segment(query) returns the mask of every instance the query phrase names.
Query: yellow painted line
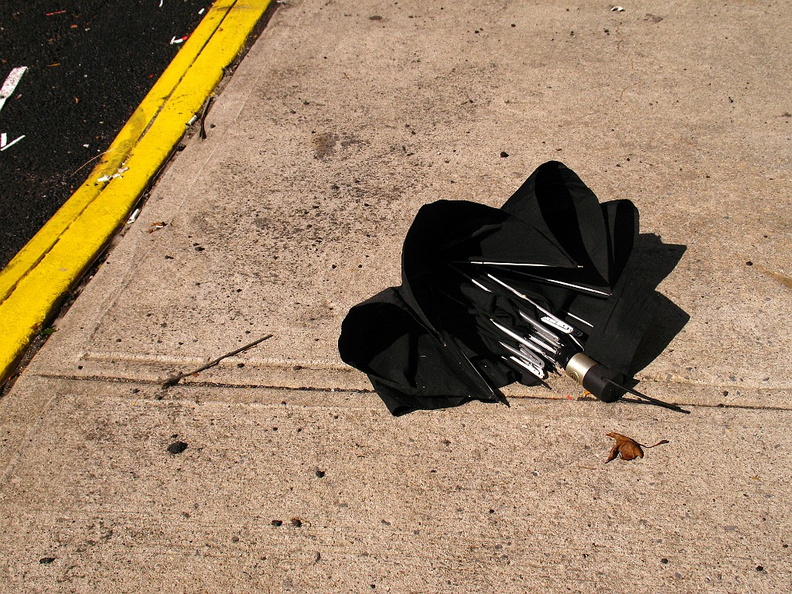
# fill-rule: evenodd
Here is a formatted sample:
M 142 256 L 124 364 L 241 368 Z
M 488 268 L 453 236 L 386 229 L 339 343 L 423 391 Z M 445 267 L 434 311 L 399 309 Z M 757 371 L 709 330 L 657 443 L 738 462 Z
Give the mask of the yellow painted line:
M 272 0 L 217 0 L 115 139 L 85 182 L 0 273 L 0 383 L 8 376 L 34 336 L 59 305 L 62 298 L 82 276 L 127 218 L 132 208 L 183 136 L 186 124 L 200 109 L 222 78 L 225 69 L 241 52 L 249 35 Z M 100 177 L 113 175 L 126 167 L 122 175 L 107 182 L 96 182 Z

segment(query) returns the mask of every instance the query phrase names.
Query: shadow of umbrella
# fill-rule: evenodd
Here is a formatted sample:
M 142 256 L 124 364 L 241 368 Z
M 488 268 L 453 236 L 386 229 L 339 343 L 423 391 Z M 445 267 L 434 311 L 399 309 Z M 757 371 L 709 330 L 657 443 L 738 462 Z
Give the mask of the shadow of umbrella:
M 638 347 L 630 369 L 630 374 L 633 375 L 646 367 L 665 350 L 673 339 L 684 327 L 691 318 L 688 314 L 661 293 L 656 293 L 656 311 Z M 648 285 L 656 288 L 674 269 L 681 260 L 687 248 L 685 245 L 663 243 L 660 237 L 654 234 L 640 234 L 633 251 L 632 260 L 637 273 Z

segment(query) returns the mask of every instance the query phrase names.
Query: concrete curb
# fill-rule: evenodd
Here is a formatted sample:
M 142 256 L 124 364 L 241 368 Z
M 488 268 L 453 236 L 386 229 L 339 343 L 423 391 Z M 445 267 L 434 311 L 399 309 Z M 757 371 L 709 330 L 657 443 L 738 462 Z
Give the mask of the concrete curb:
M 170 155 L 185 132 L 185 126 L 220 82 L 225 69 L 241 52 L 247 39 L 269 6 L 271 0 L 217 0 L 123 128 L 84 183 L 0 273 L 0 360 L 0 383 L 7 378 L 33 337 L 57 308 L 65 294 L 81 277 L 107 244 Z

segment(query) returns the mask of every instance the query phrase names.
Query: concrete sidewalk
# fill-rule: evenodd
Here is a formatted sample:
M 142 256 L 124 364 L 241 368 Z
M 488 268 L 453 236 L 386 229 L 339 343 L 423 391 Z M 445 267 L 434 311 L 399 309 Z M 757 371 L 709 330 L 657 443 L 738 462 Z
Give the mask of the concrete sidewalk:
M 791 405 L 790 135 L 789 14 L 785 4 L 731 0 L 709 8 L 693 2 L 629 2 L 622 13 L 592 2 L 413 2 L 292 0 L 282 5 L 214 104 L 207 120 L 208 139 L 190 138 L 155 187 L 150 199 L 1 405 L 0 591 L 420 592 L 629 591 L 782 592 L 792 590 Z M 586 401 L 572 380 L 555 379 L 552 389 L 513 387 L 511 409 L 480 404 L 391 418 L 363 375 L 343 365 L 335 351 L 340 324 L 350 306 L 398 282 L 402 239 L 419 206 L 444 197 L 501 205 L 539 163 L 561 159 L 603 199 L 631 198 L 642 214 L 642 254 L 649 268 L 685 253 L 659 290 L 691 318 L 665 351 L 638 374 L 644 392 L 691 407 L 689 417 L 647 406 Z M 606 464 L 612 430 L 648 443 L 669 439 L 641 460 Z M 270 332 L 273 338 L 165 391 L 158 384 L 172 372 L 189 370 Z M 180 454 L 167 451 L 177 441 L 188 445 Z

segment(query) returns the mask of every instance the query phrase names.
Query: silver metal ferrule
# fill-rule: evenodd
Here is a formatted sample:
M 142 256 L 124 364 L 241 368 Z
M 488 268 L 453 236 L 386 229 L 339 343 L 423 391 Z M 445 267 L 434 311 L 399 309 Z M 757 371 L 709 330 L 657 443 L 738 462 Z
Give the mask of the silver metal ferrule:
M 565 367 L 565 373 L 574 380 L 581 385 L 587 373 L 591 368 L 597 365 L 598 363 L 583 353 L 576 353 L 569 361 Z

